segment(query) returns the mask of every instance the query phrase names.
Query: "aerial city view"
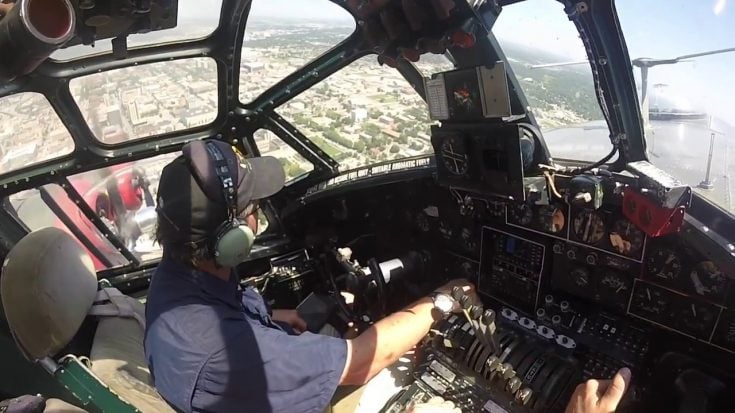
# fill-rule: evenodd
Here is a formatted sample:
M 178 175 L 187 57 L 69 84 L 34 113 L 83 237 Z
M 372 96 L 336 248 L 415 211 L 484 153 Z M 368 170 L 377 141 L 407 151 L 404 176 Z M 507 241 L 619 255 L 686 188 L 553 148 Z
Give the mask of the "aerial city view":
M 275 110 L 279 114 L 340 164 L 341 171 L 383 161 L 431 153 L 430 132 L 431 121 L 425 103 L 398 71 L 378 64 L 374 54 L 359 59 Z M 184 130 L 211 123 L 217 115 L 217 75 L 215 61 L 202 57 L 130 67 L 76 78 L 69 83 L 71 93 L 94 136 L 104 143 L 113 144 L 168 132 Z M 599 159 L 611 148 L 595 93 L 589 65 L 535 68 L 539 64 L 564 61 L 565 57 L 499 37 L 500 43 L 555 157 L 586 156 L 585 160 Z M 348 37 L 354 29 L 354 24 L 315 20 L 295 21 L 269 18 L 250 20 L 244 38 L 241 57 L 239 94 L 241 102 L 247 104 L 277 82 Z M 0 119 L 6 127 L 0 132 L 0 173 L 67 154 L 73 150 L 73 140 L 42 94 L 23 93 L 0 99 Z M 280 158 L 290 180 L 314 169 L 312 165 L 270 131 L 260 130 L 254 136 L 260 152 Z M 416 65 L 424 77 L 453 68 L 445 55 L 423 55 Z M 681 175 L 697 172 L 688 184 L 695 185 L 703 178 L 704 163 L 694 160 Z M 595 141 L 601 149 L 592 151 Z

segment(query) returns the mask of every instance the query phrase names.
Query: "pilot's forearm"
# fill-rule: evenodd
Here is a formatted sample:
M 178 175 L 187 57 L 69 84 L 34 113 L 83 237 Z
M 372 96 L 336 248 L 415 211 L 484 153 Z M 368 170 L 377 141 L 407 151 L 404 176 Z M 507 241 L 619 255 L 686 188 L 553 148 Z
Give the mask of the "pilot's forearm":
M 376 323 L 355 339 L 348 340 L 348 355 L 347 364 L 343 373 L 340 384 L 364 384 L 380 371 L 391 364 L 408 351 L 427 334 L 434 320 L 432 316 L 433 303 L 430 298 L 422 298 L 402 310 L 392 314 Z

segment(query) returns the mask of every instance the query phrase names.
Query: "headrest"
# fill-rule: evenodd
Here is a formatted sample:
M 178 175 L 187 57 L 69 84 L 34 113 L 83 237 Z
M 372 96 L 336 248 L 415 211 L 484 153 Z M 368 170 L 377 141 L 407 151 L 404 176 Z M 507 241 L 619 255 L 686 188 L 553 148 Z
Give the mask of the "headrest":
M 49 356 L 53 356 L 68 344 L 78 331 L 95 299 L 97 284 L 96 276 L 91 258 L 72 236 L 58 228 L 48 227 L 30 233 L 20 240 L 9 252 L 0 275 L 0 292 L 3 308 L 16 343 L 27 358 L 33 361 Z

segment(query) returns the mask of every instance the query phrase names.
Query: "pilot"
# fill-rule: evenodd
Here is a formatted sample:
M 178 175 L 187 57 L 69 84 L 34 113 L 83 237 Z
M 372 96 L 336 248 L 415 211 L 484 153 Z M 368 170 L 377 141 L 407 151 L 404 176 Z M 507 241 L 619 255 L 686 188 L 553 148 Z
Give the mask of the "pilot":
M 476 300 L 473 286 L 465 280 L 455 280 L 437 289 L 436 293 L 421 299 L 377 322 L 354 339 L 345 339 L 307 332 L 305 323 L 294 310 L 271 310 L 255 289 L 240 286 L 232 268 L 247 257 L 257 228 L 257 202 L 278 192 L 286 182 L 282 165 L 274 157 L 240 158 L 224 141 L 193 141 L 182 148 L 182 155 L 163 168 L 157 195 L 158 226 L 157 239 L 163 249 L 163 257 L 152 278 L 146 308 L 145 354 L 155 386 L 163 398 L 179 412 L 324 412 L 339 385 L 362 385 L 409 350 L 427 334 L 437 315 L 435 307 L 456 285 Z M 614 410 L 618 390 L 625 388 L 626 379 L 621 377 L 610 384 L 600 382 L 579 388 L 568 413 L 606 412 Z M 596 404 L 599 397 L 606 405 Z

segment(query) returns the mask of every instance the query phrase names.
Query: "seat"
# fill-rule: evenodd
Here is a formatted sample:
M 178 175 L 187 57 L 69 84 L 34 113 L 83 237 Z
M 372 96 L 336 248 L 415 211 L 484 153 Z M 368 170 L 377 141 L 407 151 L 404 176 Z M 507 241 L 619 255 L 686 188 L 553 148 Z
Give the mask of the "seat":
M 8 254 L 0 277 L 0 294 L 4 311 L 16 344 L 27 359 L 40 365 L 75 395 L 87 410 L 118 413 L 133 412 L 174 412 L 154 389 L 144 356 L 143 341 L 145 324 L 143 303 L 124 295 L 115 289 L 98 285 L 91 258 L 73 237 L 61 229 L 48 227 L 30 233 L 19 241 Z M 63 351 L 74 339 L 85 321 L 91 317 L 97 320 L 97 324 L 89 354 L 67 354 Z

